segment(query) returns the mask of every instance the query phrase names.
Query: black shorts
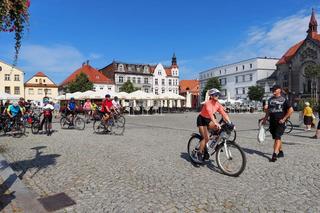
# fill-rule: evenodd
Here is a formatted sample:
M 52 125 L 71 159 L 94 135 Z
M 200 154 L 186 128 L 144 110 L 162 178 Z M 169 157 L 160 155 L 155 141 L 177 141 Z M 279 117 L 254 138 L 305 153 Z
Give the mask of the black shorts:
M 304 116 L 304 124 L 307 125 L 312 125 L 313 117 L 311 116 Z
M 211 120 L 211 119 L 203 117 L 204 116 L 199 115 L 197 118 L 197 127 L 202 126 L 209 126 L 209 124 Z
M 270 119 L 270 128 L 269 130 L 271 134 L 273 139 L 277 140 L 281 140 L 281 138 L 285 130 L 285 123 L 281 124 L 280 125 L 279 120 L 276 120 Z

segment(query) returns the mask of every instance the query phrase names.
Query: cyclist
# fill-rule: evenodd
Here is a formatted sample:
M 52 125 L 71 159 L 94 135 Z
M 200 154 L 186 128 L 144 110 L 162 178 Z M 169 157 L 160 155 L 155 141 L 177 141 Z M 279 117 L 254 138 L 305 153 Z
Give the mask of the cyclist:
M 90 100 L 91 99 L 87 99 L 83 106 L 83 107 L 85 114 L 86 119 L 87 117 L 87 121 L 89 124 L 89 119 L 91 115 L 92 104 Z
M 108 94 L 105 95 L 105 99 L 102 103 L 101 111 L 103 114 L 103 119 L 105 122 L 105 123 L 107 122 L 111 115 L 111 111 L 113 108 L 113 106 L 112 102 L 110 98 L 111 96 Z
M 119 102 L 118 103 L 119 100 L 117 96 L 116 95 L 112 101 L 113 109 L 117 112 L 115 113 L 120 114 L 121 110 L 121 106 Z
M 219 112 L 227 123 L 231 123 L 229 117 L 225 111 L 223 106 L 219 103 L 218 99 L 221 94 L 219 90 L 215 88 L 213 88 L 209 90 L 209 92 L 210 100 L 209 100 L 205 102 L 197 119 L 197 125 L 199 129 L 199 133 L 201 134 L 202 138 L 197 156 L 198 160 L 203 163 L 204 157 L 204 153 L 205 147 L 209 140 L 209 135 L 208 128 L 211 129 L 216 130 L 220 130 L 221 127 L 219 123 L 216 119 L 214 115 L 217 112 Z
M 72 96 L 70 100 L 70 101 L 67 106 L 67 110 L 66 115 L 68 118 L 68 115 L 72 115 L 71 116 L 70 126 L 73 126 L 74 118 L 76 114 L 76 106 L 77 108 L 75 101 L 75 100 Z
M 272 89 L 273 93 L 273 96 L 269 99 L 267 104 L 266 105 L 266 113 L 264 118 L 262 118 L 262 124 L 265 124 L 268 118 L 270 118 L 270 128 L 269 130 L 272 135 L 272 137 L 275 141 L 274 142 L 274 148 L 273 146 L 274 151 L 271 159 L 270 160 L 271 162 L 275 162 L 279 157 L 284 157 L 284 154 L 282 149 L 282 145 L 281 136 L 283 135 L 285 128 L 285 124 L 286 120 L 290 117 L 293 112 L 293 109 L 289 102 L 286 98 L 281 95 L 282 88 L 278 85 L 274 85 Z
M 43 118 L 41 122 L 41 124 L 39 130 L 42 130 L 43 129 L 44 121 L 45 123 L 45 118 L 48 118 L 49 122 L 49 130 L 53 129 L 52 128 L 52 113 L 54 109 L 54 107 L 51 103 L 50 104 L 48 99 L 44 99 L 43 104 L 44 102 L 44 106 L 42 108 L 42 113 L 40 114 L 43 114 Z
M 19 105 L 17 101 L 15 101 L 10 105 L 9 105 L 7 109 L 7 113 L 11 120 L 15 122 L 17 119 L 21 118 L 22 115 L 23 117 L 23 111 Z

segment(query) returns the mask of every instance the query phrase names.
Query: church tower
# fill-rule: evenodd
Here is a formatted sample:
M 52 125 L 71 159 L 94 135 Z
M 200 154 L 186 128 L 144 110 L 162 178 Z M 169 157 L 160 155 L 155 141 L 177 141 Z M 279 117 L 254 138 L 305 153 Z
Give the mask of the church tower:
M 177 59 L 175 54 L 174 52 L 172 59 L 172 67 L 177 67 Z
M 317 34 L 317 21 L 315 15 L 315 11 L 316 10 L 312 9 L 312 12 L 309 24 L 309 28 L 307 32 L 309 37 L 314 38 Z

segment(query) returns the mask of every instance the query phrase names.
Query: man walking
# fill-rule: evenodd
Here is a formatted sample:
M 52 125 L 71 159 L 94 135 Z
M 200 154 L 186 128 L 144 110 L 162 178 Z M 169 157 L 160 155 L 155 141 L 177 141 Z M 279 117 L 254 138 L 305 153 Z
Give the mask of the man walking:
M 284 154 L 282 149 L 282 145 L 281 136 L 283 135 L 285 128 L 285 124 L 286 120 L 290 117 L 293 112 L 293 109 L 288 101 L 285 97 L 281 96 L 281 92 L 282 90 L 280 86 L 279 85 L 275 85 L 272 89 L 273 93 L 273 96 L 269 99 L 267 104 L 265 107 L 265 111 L 266 113 L 264 118 L 263 119 L 262 123 L 265 124 L 269 116 L 270 124 L 270 133 L 272 134 L 272 138 L 275 140 L 274 143 L 274 148 L 273 146 L 274 151 L 272 157 L 270 161 L 274 162 L 280 157 L 284 157 Z

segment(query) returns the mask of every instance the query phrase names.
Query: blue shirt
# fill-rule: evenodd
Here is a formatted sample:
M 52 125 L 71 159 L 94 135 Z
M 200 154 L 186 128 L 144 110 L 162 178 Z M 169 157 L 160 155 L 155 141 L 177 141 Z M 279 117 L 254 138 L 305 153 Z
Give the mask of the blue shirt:
M 75 102 L 69 102 L 69 105 L 68 106 L 71 111 L 74 111 L 76 107 L 76 106 Z
M 10 105 L 8 108 L 8 110 L 11 114 L 14 118 L 17 114 L 22 112 L 21 109 L 19 105 L 17 106 Z

